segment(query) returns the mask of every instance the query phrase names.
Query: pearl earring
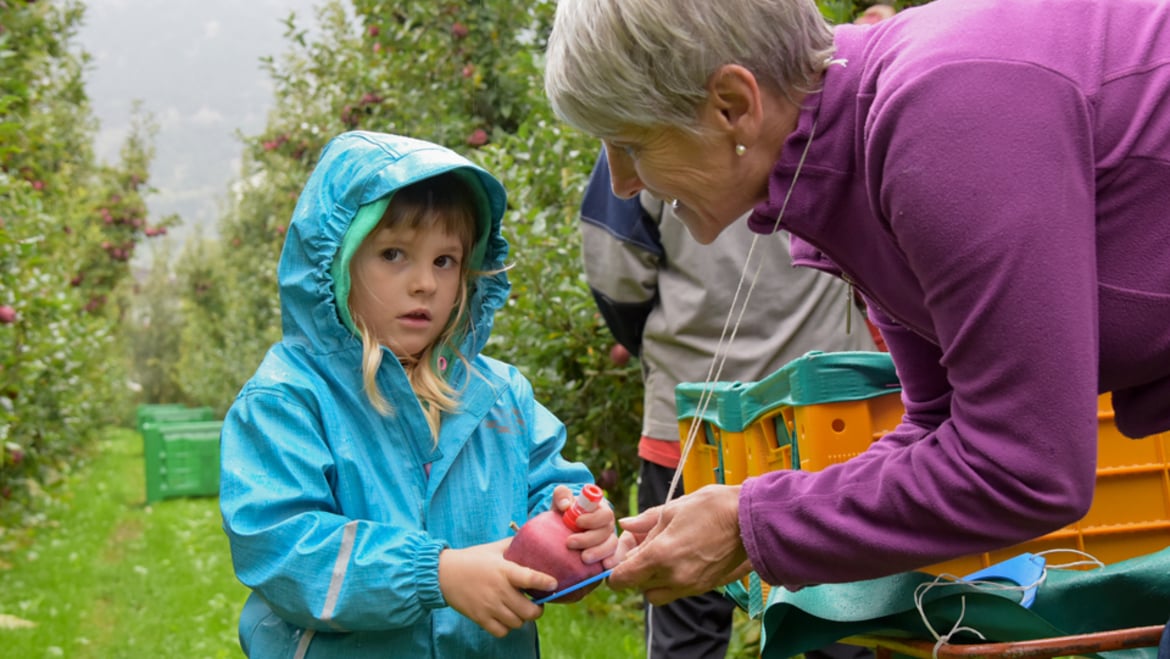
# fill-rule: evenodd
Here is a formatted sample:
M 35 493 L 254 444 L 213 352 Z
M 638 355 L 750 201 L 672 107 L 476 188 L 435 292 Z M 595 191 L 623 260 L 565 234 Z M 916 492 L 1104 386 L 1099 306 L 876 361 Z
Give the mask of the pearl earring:
M 745 154 L 746 150 L 746 145 L 736 143 L 735 150 L 736 155 L 741 157 Z

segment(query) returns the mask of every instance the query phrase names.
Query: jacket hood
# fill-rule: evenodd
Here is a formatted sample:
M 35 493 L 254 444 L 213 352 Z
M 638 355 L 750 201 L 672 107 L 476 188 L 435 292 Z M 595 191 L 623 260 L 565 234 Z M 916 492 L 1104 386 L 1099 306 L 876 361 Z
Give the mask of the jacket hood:
M 480 233 L 471 258 L 480 261 L 482 270 L 499 272 L 477 278 L 469 294 L 470 329 L 459 347 L 469 359 L 478 354 L 490 335 L 495 312 L 505 304 L 511 286 L 502 270 L 509 247 L 500 232 L 507 196 L 501 183 L 480 167 L 445 147 L 408 137 L 363 131 L 343 132 L 328 143 L 300 195 L 288 229 L 277 271 L 281 302 L 283 341 L 303 344 L 312 351 L 333 352 L 347 348 L 361 350 L 361 341 L 345 323 L 340 311 L 347 302 L 337 298 L 332 272 L 347 232 L 359 214 L 359 210 L 373 204 L 384 209 L 386 200 L 398 189 L 452 170 L 462 175 L 478 193 L 480 209 Z

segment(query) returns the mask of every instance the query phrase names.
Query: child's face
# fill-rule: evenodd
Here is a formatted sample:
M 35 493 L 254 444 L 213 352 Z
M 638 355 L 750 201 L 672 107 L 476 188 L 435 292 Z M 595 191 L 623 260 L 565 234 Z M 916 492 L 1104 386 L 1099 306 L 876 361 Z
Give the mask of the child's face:
M 351 281 L 350 303 L 351 314 L 398 357 L 416 356 L 435 341 L 445 327 L 456 303 L 461 285 L 461 263 L 464 256 L 463 246 L 458 237 L 441 229 L 386 228 L 379 226 L 365 239 L 352 258 L 350 265 Z

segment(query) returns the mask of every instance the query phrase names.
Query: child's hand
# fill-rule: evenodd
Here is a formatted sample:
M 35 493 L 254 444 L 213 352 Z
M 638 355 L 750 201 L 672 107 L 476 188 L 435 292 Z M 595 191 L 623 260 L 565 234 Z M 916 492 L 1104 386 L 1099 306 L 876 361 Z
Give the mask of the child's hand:
M 569 536 L 567 542 L 569 548 L 582 550 L 581 558 L 587 564 L 592 564 L 612 556 L 617 548 L 617 539 L 613 510 L 606 501 L 602 500 L 597 510 L 579 515 L 576 519 L 576 525 L 584 531 Z M 561 485 L 554 489 L 553 497 L 556 510 L 563 512 L 571 506 L 575 498 L 569 487 Z M 604 567 L 613 567 L 603 562 Z
M 544 610 L 522 593 L 520 589 L 553 590 L 558 585 L 555 578 L 504 559 L 503 552 L 511 542 L 511 538 L 463 549 L 446 549 L 441 552 L 439 560 L 439 584 L 443 595 L 449 605 L 496 637 L 504 637 L 510 630 L 520 628 L 525 622 L 539 617 Z

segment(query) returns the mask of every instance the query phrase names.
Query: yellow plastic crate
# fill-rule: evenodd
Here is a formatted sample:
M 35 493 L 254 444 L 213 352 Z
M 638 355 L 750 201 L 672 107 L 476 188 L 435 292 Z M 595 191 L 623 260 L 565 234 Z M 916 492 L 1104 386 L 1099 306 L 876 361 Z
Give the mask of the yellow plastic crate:
M 828 465 L 844 461 L 864 451 L 876 438 L 895 427 L 901 418 L 900 386 L 888 354 L 871 352 L 808 353 L 758 382 L 682 383 L 676 389 L 681 440 L 686 441 L 694 424 L 700 425 L 683 469 L 684 491 L 690 493 L 708 484 L 739 484 L 749 477 L 780 469 L 820 470 Z
M 688 413 L 679 415 L 679 438 L 684 444 L 694 430 L 695 436 L 692 446 L 683 466 L 683 490 L 689 493 L 709 484 L 739 484 L 748 476 L 747 459 L 744 432 L 745 426 L 742 413 L 742 393 L 748 385 L 738 382 L 717 382 L 707 385 L 679 386 L 686 391 L 679 399 L 686 406 Z
M 692 422 L 701 423 L 701 432 L 684 467 L 684 489 L 689 493 L 711 483 L 740 484 L 745 478 L 780 469 L 819 470 L 851 459 L 899 424 L 904 410 L 897 390 L 884 381 L 880 369 L 893 366 L 870 353 L 811 353 L 758 383 L 717 383 L 710 396 L 711 413 L 697 406 L 700 385 L 679 385 L 680 431 L 684 440 Z M 1108 564 L 1170 547 L 1170 432 L 1135 440 L 1123 436 L 1117 431 L 1109 393 L 1099 397 L 1098 465 L 1094 500 L 1086 516 L 1076 523 L 1026 543 L 992 552 L 964 557 L 924 568 L 925 572 L 962 576 L 1025 552 L 1069 549 L 1085 552 Z M 1050 556 L 1050 565 L 1077 560 L 1075 554 Z M 863 380 L 847 373 L 853 367 L 872 371 Z
M 842 463 L 863 452 L 875 441 L 899 424 L 904 410 L 898 392 L 861 400 L 824 403 L 805 406 L 784 406 L 751 424 L 743 433 L 747 452 L 748 476 L 754 476 L 779 469 L 820 470 L 831 464 Z
M 1108 564 L 1161 550 L 1170 545 L 1170 433 L 1162 433 L 1135 440 L 1124 436 L 1116 429 L 1110 394 L 1099 396 L 1098 464 L 1094 497 L 1088 513 L 1078 522 L 1031 541 L 1001 550 L 954 559 L 922 570 L 935 574 L 947 573 L 962 576 L 1025 552 L 1037 553 L 1049 550 L 1068 549 L 1082 551 Z M 1074 553 L 1057 553 L 1047 557 L 1050 565 L 1079 559 Z
M 685 441 L 693 423 L 699 423 L 699 428 L 683 470 L 683 491 L 690 493 L 707 484 L 740 484 L 750 475 L 745 434 L 741 432 L 725 430 L 710 422 L 697 419 L 688 419 L 679 423 L 681 441 Z

